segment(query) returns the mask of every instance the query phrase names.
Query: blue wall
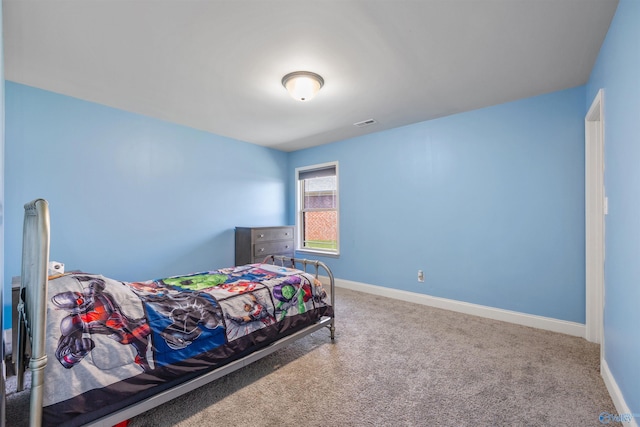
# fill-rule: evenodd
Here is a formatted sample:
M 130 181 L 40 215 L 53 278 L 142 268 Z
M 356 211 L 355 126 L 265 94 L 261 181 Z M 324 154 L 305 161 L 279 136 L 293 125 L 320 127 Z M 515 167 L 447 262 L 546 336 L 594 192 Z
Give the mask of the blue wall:
M 604 334 L 605 346 L 605 359 L 632 412 L 640 415 L 640 336 L 638 332 L 640 324 L 640 79 L 640 50 L 637 45 L 640 38 L 640 3 L 636 0 L 621 0 L 591 76 L 587 89 L 586 105 L 587 109 L 600 88 L 604 89 L 605 169 L 605 186 L 609 204 L 609 212 L 605 219 L 606 237 Z
M 289 160 L 290 175 L 296 167 L 335 160 L 339 161 L 340 221 L 340 258 L 328 260 L 337 277 L 345 279 L 581 323 L 585 322 L 584 205 L 584 119 L 585 90 L 583 86 L 572 89 L 421 123 L 292 153 Z M 425 270 L 426 282 L 421 284 L 417 281 L 417 269 Z M 290 189 L 290 212 L 294 212 L 294 190 Z
M 14 83 L 6 82 L 6 236 L 5 281 L 20 273 L 23 203 L 39 197 L 49 200 L 51 215 L 51 259 L 64 262 L 67 269 L 78 269 L 102 274 L 122 280 L 140 280 L 234 265 L 234 226 L 286 224 L 287 153 L 213 135 L 208 133 Z
M 6 281 L 19 274 L 22 204 L 39 196 L 50 200 L 52 215 L 52 258 L 66 263 L 68 269 L 77 268 L 127 280 L 139 280 L 233 264 L 233 226 L 293 223 L 293 185 L 287 191 L 295 167 L 335 160 L 340 160 L 341 222 L 341 257 L 330 261 L 337 277 L 566 320 L 584 323 L 584 87 L 578 88 L 413 125 L 289 154 L 275 151 L 7 81 L 7 230 Z M 420 285 L 415 277 L 418 269 L 426 270 L 426 283 Z

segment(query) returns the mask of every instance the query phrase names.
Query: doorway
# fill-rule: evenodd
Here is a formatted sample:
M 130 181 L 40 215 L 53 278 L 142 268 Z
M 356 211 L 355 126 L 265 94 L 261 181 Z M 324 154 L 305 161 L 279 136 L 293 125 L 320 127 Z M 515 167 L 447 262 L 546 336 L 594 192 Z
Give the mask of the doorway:
M 604 127 L 603 104 L 603 90 L 600 89 L 594 99 L 590 108 L 585 117 L 585 199 L 586 287 L 586 340 L 601 344 L 601 360 L 604 359 L 604 342 L 603 327 L 604 293 L 605 233 L 605 217 L 607 209 L 607 202 L 604 184 Z

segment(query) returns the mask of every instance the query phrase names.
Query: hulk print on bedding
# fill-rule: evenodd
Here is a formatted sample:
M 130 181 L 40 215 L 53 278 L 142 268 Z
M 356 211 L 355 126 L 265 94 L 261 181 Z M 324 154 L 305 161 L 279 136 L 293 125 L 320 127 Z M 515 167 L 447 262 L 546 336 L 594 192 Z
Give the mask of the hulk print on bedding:
M 327 296 L 320 282 L 312 276 L 298 270 L 271 265 L 257 264 L 141 282 L 121 282 L 101 276 L 82 273 L 65 275 L 49 281 L 48 330 L 47 353 L 53 356 L 44 371 L 53 381 L 47 380 L 44 396 L 45 414 L 90 412 L 92 399 L 102 402 L 125 396 L 150 387 L 148 382 L 157 385 L 193 371 L 219 366 L 253 349 L 277 340 L 279 335 L 291 332 L 333 312 L 326 302 Z M 83 395 L 82 406 L 73 407 L 73 397 Z

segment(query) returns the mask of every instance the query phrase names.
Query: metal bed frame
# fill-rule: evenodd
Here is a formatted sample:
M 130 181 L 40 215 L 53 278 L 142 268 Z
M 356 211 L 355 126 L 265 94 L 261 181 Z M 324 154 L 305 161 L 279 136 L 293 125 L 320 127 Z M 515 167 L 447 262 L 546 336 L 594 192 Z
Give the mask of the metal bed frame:
M 29 426 L 34 427 L 42 425 L 42 410 L 44 386 L 44 369 L 47 363 L 45 343 L 46 333 L 46 310 L 50 237 L 50 224 L 48 202 L 43 199 L 37 199 L 25 205 L 23 237 L 22 276 L 18 309 L 19 314 L 16 359 L 17 391 L 24 390 L 24 375 L 27 365 L 32 375 L 31 386 Z M 248 355 L 203 374 L 87 424 L 93 426 L 112 426 L 147 411 L 219 378 L 244 367 L 309 334 L 326 327 L 330 330 L 331 341 L 335 339 L 335 319 L 333 315 L 321 318 L 318 322 L 304 328 Z M 264 259 L 264 263 L 270 262 L 274 265 L 278 260 L 282 266 L 289 262 L 294 269 L 298 263 L 302 265 L 302 270 L 306 272 L 308 266 L 314 266 L 316 278 L 320 268 L 328 273 L 331 304 L 335 308 L 335 286 L 333 274 L 327 265 L 320 261 L 294 258 L 272 255 Z M 31 345 L 31 356 L 27 354 L 27 343 Z

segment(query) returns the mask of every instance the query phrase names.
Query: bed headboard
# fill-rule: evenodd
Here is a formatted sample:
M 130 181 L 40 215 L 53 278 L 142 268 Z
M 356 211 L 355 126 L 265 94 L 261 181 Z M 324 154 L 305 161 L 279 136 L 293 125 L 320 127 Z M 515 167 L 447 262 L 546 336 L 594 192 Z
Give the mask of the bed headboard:
M 31 372 L 31 401 L 30 405 L 31 425 L 41 425 L 42 392 L 33 392 L 42 388 L 44 379 L 44 368 L 47 362 L 45 343 L 46 329 L 46 311 L 48 276 L 48 266 L 50 242 L 50 223 L 48 201 L 41 199 L 37 199 L 24 206 L 23 248 L 22 259 L 20 297 L 18 305 L 19 318 L 17 347 L 15 351 L 16 359 L 17 389 L 22 390 L 24 386 L 24 375 L 26 360 L 26 344 L 29 339 L 31 346 L 31 356 L 29 360 L 29 368 Z

